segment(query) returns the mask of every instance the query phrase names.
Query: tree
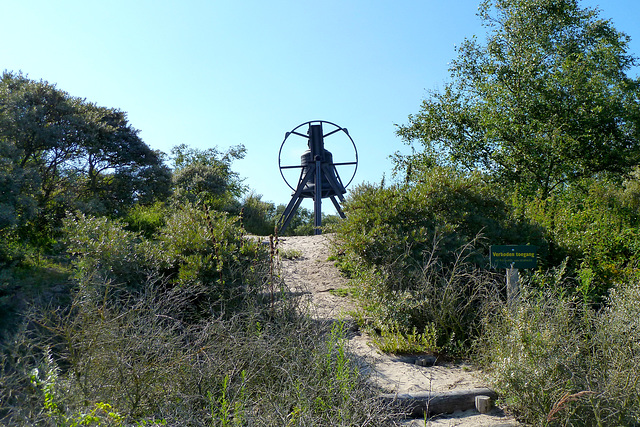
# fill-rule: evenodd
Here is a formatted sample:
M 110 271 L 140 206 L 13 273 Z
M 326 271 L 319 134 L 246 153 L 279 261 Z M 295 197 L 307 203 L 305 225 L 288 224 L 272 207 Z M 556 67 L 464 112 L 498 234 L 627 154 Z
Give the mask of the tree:
M 0 187 L 3 195 L 3 208 L 8 219 L 0 222 L 0 226 L 23 226 L 30 223 L 38 228 L 46 228 L 64 215 L 66 210 L 79 210 L 95 214 L 121 215 L 136 203 L 150 203 L 157 198 L 168 197 L 170 171 L 163 164 L 162 153 L 152 150 L 139 138 L 137 130 L 128 123 L 125 113 L 117 109 L 101 107 L 69 94 L 44 81 L 34 81 L 21 74 L 4 72 L 0 80 Z
M 211 148 L 204 150 L 188 147 L 185 143 L 172 148 L 174 170 L 173 174 L 174 200 L 178 203 L 203 203 L 215 209 L 222 210 L 226 207 L 240 205 L 233 202 L 246 191 L 246 187 L 242 184 L 242 180 L 236 172 L 232 171 L 231 166 L 234 159 L 243 159 L 246 149 L 242 145 L 231 147 L 227 152 L 223 153 L 216 148 Z
M 480 5 L 479 14 L 489 31 L 484 46 L 474 38 L 463 41 L 450 68 L 452 80 L 442 92 L 433 92 L 423 102 L 418 114 L 409 116 L 409 123 L 398 127 L 397 133 L 408 143 L 416 141 L 423 145 L 423 150 L 396 158 L 398 168 L 406 170 L 409 180 L 414 170 L 443 163 L 467 170 L 481 169 L 504 183 L 518 186 L 521 191 L 546 197 L 556 189 L 582 178 L 611 173 L 620 175 L 628 172 L 640 162 L 640 80 L 625 74 L 638 62 L 627 50 L 629 38 L 614 28 L 611 22 L 601 19 L 598 11 L 579 7 L 578 0 L 487 0 Z
M 158 199 L 166 199 L 170 193 L 170 169 L 164 165 L 165 153 L 151 149 L 139 138 L 138 131 L 129 124 L 125 113 L 119 110 L 101 107 L 85 102 L 80 106 L 79 111 L 82 117 L 87 118 L 81 124 L 84 137 L 73 174 L 80 174 L 81 189 L 87 200 L 98 199 L 104 205 L 107 212 L 125 211 L 136 203 L 149 204 Z
M 255 235 L 262 236 L 273 234 L 275 225 L 276 217 L 275 218 L 276 207 L 273 203 L 262 201 L 262 195 L 252 192 L 245 196 L 242 202 L 242 224 L 247 232 Z

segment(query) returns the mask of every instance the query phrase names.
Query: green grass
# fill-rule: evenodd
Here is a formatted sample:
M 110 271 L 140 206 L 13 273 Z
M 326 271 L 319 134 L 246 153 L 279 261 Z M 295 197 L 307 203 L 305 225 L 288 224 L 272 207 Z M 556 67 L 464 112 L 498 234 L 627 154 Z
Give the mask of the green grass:
M 383 352 L 395 354 L 406 354 L 433 353 L 437 351 L 436 338 L 437 336 L 435 328 L 431 325 L 426 327 L 423 333 L 418 333 L 415 326 L 412 331 L 408 333 L 401 332 L 398 327 L 385 328 L 378 333 L 369 327 L 368 331 L 375 345 Z
M 347 297 L 351 296 L 351 297 L 355 295 L 355 291 L 353 288 L 347 287 L 349 288 L 344 288 L 332 289 L 328 292 L 332 295 L 340 297 Z
M 301 258 L 303 255 L 302 251 L 295 249 L 290 249 L 282 250 L 282 249 L 279 251 L 281 258 L 286 259 L 294 260 L 295 259 Z

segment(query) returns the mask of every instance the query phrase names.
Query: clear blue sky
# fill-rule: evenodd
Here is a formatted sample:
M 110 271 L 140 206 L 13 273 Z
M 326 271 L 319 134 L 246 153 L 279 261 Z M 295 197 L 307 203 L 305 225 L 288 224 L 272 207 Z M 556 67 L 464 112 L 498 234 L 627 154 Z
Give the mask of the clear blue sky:
M 182 143 L 203 149 L 216 146 L 221 149 L 244 143 L 248 151 L 245 159 L 235 162 L 233 167 L 266 202 L 288 203 L 291 191 L 282 180 L 277 165 L 278 150 L 286 132 L 309 120 L 326 120 L 348 128 L 358 148 L 360 164 L 354 183 L 380 181 L 384 173 L 390 179 L 392 164 L 388 157 L 396 151 L 407 149 L 395 135 L 395 124 L 405 123 L 409 114 L 416 113 L 428 90 L 440 89 L 448 79 L 448 62 L 456 57 L 455 46 L 467 37 L 486 34 L 476 14 L 479 0 L 416 0 L 406 1 L 358 0 L 298 1 L 186 0 L 95 0 L 4 0 L 2 7 L 0 69 L 24 73 L 34 80 L 43 79 L 70 93 L 102 106 L 113 107 L 126 111 L 130 122 L 150 147 L 169 153 L 172 147 Z M 582 6 L 600 6 L 604 18 L 612 19 L 616 28 L 632 36 L 631 53 L 640 57 L 640 0 L 584 0 Z M 324 204 L 327 213 L 333 212 L 330 202 Z

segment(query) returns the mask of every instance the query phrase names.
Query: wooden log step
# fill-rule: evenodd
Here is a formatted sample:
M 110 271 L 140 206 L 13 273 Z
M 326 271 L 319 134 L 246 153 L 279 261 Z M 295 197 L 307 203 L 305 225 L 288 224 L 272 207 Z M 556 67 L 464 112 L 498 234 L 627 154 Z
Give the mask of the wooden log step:
M 455 390 L 448 392 L 423 392 L 408 394 L 385 394 L 381 395 L 381 400 L 386 404 L 390 405 L 393 409 L 403 413 L 406 417 L 417 418 L 428 417 L 441 414 L 452 413 L 456 411 L 464 411 L 476 408 L 476 396 L 486 396 L 492 401 L 497 400 L 497 395 L 493 390 L 486 388 L 475 388 L 473 389 Z

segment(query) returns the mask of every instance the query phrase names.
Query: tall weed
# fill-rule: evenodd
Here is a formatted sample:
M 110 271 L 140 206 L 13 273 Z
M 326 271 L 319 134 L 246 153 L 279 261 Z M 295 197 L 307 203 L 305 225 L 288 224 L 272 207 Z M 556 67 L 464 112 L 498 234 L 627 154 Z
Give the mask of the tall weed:
M 525 287 L 517 307 L 510 310 L 505 307 L 486 321 L 486 333 L 478 343 L 480 360 L 488 372 L 493 385 L 504 398 L 506 404 L 526 421 L 533 424 L 599 426 L 637 425 L 640 421 L 640 363 L 638 343 L 640 332 L 637 319 L 640 315 L 640 288 L 637 282 L 631 285 L 621 285 L 609 296 L 607 309 L 595 313 L 579 299 L 574 299 L 549 291 L 535 291 Z
M 353 279 L 358 285 L 356 295 L 361 304 L 363 315 L 382 335 L 386 332 L 395 331 L 409 339 L 415 330 L 429 330 L 436 338 L 434 348 L 458 355 L 465 352 L 480 332 L 485 312 L 503 297 L 503 286 L 494 274 L 478 269 L 471 260 L 476 254 L 476 240 L 460 248 L 451 255 L 454 261 L 446 262 L 439 257 L 440 243 L 437 237 L 430 251 L 424 251 L 419 262 L 408 252 L 393 263 L 380 268 L 365 269 L 357 273 Z
M 187 324 L 165 313 L 189 302 L 159 298 L 151 287 L 135 303 L 114 305 L 106 301 L 97 305 L 78 294 L 71 311 L 67 313 L 59 311 L 33 317 L 45 330 L 37 334 L 26 332 L 15 339 L 23 345 L 13 353 L 20 353 L 20 360 L 5 360 L 5 369 L 11 369 L 1 393 L 0 421 L 13 425 L 72 425 L 88 413 L 105 425 L 116 425 L 115 418 L 128 425 L 162 421 L 172 425 L 213 426 L 251 425 L 256 426 L 288 425 L 293 426 L 312 425 L 335 426 L 364 425 L 385 425 L 386 416 L 375 395 L 349 357 L 344 326 L 336 323 L 331 330 L 304 317 L 292 317 L 290 313 L 271 311 L 268 317 L 255 310 L 225 319 L 211 318 L 196 325 Z M 111 408 L 108 412 L 99 412 L 96 405 Z

